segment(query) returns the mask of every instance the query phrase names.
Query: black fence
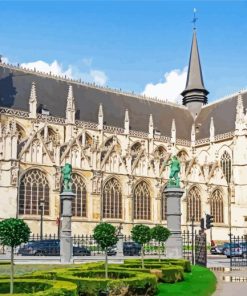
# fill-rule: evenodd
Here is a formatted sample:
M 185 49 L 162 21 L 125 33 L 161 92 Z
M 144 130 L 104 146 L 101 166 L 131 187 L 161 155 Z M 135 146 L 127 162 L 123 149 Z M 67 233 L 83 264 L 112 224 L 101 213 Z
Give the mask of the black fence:
M 238 236 L 230 235 L 229 248 L 228 247 L 225 251 L 225 255 L 229 258 L 230 258 L 230 266 L 233 267 L 246 267 L 247 265 L 247 236 Z
M 32 234 L 30 238 L 28 243 L 22 244 L 15 249 L 15 255 L 32 256 L 60 256 L 60 241 L 59 237 L 55 234 L 45 235 L 44 234 L 42 238 L 38 235 Z M 99 256 L 104 255 L 104 251 L 97 243 L 94 239 L 92 235 L 77 235 L 73 237 L 73 256 Z M 141 253 L 141 246 L 133 241 L 131 236 L 123 236 L 123 254 L 126 256 L 139 256 Z M 144 245 L 144 255 L 158 255 L 165 256 L 166 252 L 165 244 L 158 242 L 152 239 L 150 242 Z M 117 246 L 108 249 L 108 255 L 111 256 L 117 255 Z M 3 251 L 5 249 L 2 247 Z
M 42 240 L 40 235 L 31 234 L 29 242 L 21 245 L 15 249 L 15 255 L 38 256 L 60 256 L 60 242 L 59 237 L 55 234 L 43 235 Z M 74 256 L 103 256 L 104 252 L 94 239 L 92 235 L 77 235 L 73 237 L 73 250 Z M 194 264 L 196 261 L 196 255 L 198 258 L 198 252 L 196 253 L 198 249 L 197 242 L 199 233 L 196 231 L 193 232 L 189 231 L 182 231 L 183 249 L 183 258 L 189 260 Z M 144 254 L 148 256 L 158 256 L 159 254 L 164 257 L 166 256 L 166 249 L 165 244 L 158 242 L 152 239 L 150 242 L 144 245 Z M 140 246 L 133 241 L 131 236 L 123 236 L 123 254 L 126 256 L 139 256 L 141 252 Z M 112 256 L 117 254 L 117 246 L 108 249 L 108 255 Z M 0 245 L 0 254 L 4 254 L 7 249 Z

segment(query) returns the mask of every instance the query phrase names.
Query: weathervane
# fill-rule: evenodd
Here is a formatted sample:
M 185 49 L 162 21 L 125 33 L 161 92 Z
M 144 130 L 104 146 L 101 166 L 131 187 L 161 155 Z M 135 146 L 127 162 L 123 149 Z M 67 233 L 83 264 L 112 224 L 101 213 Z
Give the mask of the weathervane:
M 193 11 L 194 15 L 192 22 L 194 24 L 193 29 L 196 30 L 196 23 L 198 19 L 196 16 L 196 9 L 195 7 Z

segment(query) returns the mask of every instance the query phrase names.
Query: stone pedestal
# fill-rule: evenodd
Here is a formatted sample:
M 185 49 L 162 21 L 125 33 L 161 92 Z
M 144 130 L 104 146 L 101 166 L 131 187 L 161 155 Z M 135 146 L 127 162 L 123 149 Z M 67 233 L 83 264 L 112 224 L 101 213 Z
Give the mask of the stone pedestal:
M 178 188 L 166 188 L 164 191 L 165 195 L 167 199 L 167 228 L 171 231 L 171 235 L 168 239 L 166 243 L 166 254 L 167 258 L 174 258 L 176 259 L 183 258 L 183 245 L 181 231 L 181 198 L 184 192 L 182 189 Z
M 118 258 L 123 259 L 123 241 L 124 237 L 122 233 L 118 234 L 117 250 L 117 257 L 120 257 Z
M 75 194 L 71 192 L 63 192 L 60 194 L 61 200 L 61 204 L 62 208 L 61 219 L 60 240 L 60 257 L 61 263 L 72 263 L 73 250 L 72 233 L 71 228 L 72 206 L 72 201 L 75 197 Z

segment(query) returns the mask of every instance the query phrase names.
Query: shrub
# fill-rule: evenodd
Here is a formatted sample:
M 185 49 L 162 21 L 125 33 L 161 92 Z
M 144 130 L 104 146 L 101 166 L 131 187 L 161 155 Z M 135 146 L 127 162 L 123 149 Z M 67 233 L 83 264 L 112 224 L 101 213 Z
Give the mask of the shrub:
M 161 259 L 161 260 L 159 263 L 157 259 L 145 259 L 144 262 L 144 264 L 160 264 L 171 265 L 182 266 L 185 272 L 191 272 L 191 265 L 189 260 L 179 259 Z M 124 260 L 124 264 L 134 264 L 139 263 L 140 265 L 140 259 L 126 259 L 128 260 Z
M 145 225 L 139 224 L 141 225 L 136 225 L 132 228 L 131 232 L 133 241 L 140 244 L 141 246 L 141 252 L 142 268 L 144 268 L 144 250 L 143 245 L 151 240 L 151 231 L 149 227 Z
M 124 270 L 109 270 L 109 278 L 104 278 L 104 270 L 84 270 L 79 268 L 75 271 L 70 271 L 70 272 L 65 269 L 58 270 L 50 272 L 45 272 L 35 273 L 31 276 L 34 278 L 52 279 L 72 282 L 76 284 L 78 288 L 78 293 L 82 296 L 93 296 L 97 295 L 100 290 L 104 291 L 108 290 L 111 294 L 112 292 L 117 290 L 121 287 L 129 290 L 126 295 L 144 295 L 144 291 L 148 290 L 148 295 L 154 295 L 157 287 L 157 282 L 155 276 L 147 273 Z
M 14 294 L 10 294 L 7 292 L 9 287 L 9 280 L 5 279 L 0 281 L 0 291 L 1 295 L 10 295 L 23 296 L 27 295 L 42 296 L 73 296 L 77 295 L 77 286 L 73 283 L 69 282 L 57 281 L 51 281 L 35 279 L 21 279 L 15 279 Z
M 108 223 L 104 222 L 99 224 L 94 228 L 93 233 L 94 231 L 93 236 L 95 240 L 99 245 L 105 252 L 105 276 L 107 279 L 108 275 L 108 261 L 107 248 L 110 247 L 114 246 L 117 243 L 118 239 L 116 231 L 116 228 L 112 225 Z
M 26 243 L 29 239 L 30 233 L 31 231 L 28 225 L 21 219 L 13 218 L 8 218 L 10 219 L 5 219 L 1 221 L 0 222 L 0 244 L 2 245 L 11 247 L 11 263 L 10 284 L 10 294 L 14 293 L 13 292 L 14 270 L 14 248 L 18 246 L 22 243 Z
M 164 250 L 164 243 L 168 238 L 171 234 L 171 232 L 165 227 L 161 225 L 157 225 L 151 229 L 151 237 L 155 240 L 159 242 L 159 246 L 158 250 L 159 260 L 160 262 L 160 254 L 161 246 Z M 161 245 L 162 243 L 162 246 Z

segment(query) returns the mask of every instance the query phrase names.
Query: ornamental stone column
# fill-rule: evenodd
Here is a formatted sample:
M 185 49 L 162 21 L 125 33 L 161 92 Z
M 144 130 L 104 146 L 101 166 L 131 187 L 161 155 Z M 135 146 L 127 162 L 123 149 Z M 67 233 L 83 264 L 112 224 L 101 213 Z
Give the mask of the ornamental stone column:
M 181 198 L 184 192 L 184 190 L 180 188 L 180 180 L 179 176 L 180 170 L 180 163 L 179 159 L 175 156 L 173 156 L 170 161 L 167 165 L 170 165 L 170 169 L 169 180 L 167 186 L 164 191 L 164 193 L 167 199 L 167 228 L 170 230 L 171 234 L 166 243 L 166 254 L 167 258 L 172 258 L 176 259 L 183 258 L 183 245 L 181 229 Z
M 167 258 L 177 258 L 175 259 L 183 258 L 183 244 L 181 230 L 181 198 L 184 192 L 184 190 L 177 188 L 173 187 L 175 188 L 166 188 L 164 191 L 165 195 L 167 199 L 167 228 L 170 230 L 171 234 L 166 243 L 166 254 Z
M 63 180 L 63 192 L 60 194 L 62 210 L 61 217 L 60 243 L 60 257 L 61 263 L 68 264 L 68 263 L 72 263 L 73 251 L 72 231 L 71 228 L 72 206 L 72 201 L 75 197 L 75 194 L 72 192 L 71 187 L 71 178 L 72 166 L 69 164 L 65 164 L 65 165 L 62 170 Z

